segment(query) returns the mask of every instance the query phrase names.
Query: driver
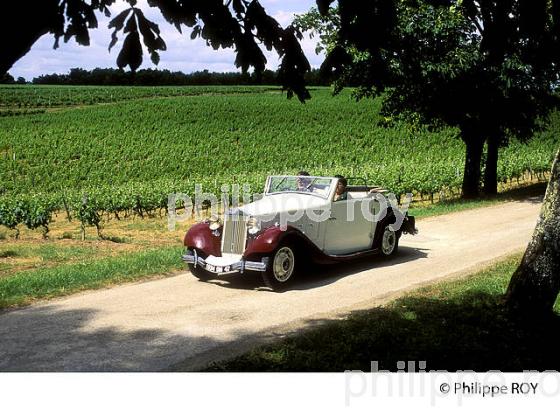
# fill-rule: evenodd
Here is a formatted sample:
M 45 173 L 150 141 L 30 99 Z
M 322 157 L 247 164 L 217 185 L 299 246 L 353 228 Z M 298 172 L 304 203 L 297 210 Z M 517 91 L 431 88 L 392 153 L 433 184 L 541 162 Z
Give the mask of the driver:
M 297 175 L 297 180 L 296 178 L 297 186 L 297 191 L 304 192 L 310 192 L 311 190 L 310 186 L 312 182 L 313 181 L 309 178 L 310 174 L 306 171 L 300 171 Z

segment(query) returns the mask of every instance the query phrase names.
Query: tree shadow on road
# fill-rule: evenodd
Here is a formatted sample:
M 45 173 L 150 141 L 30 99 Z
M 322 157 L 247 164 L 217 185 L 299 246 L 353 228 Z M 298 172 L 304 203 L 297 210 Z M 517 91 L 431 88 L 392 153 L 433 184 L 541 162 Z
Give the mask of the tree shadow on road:
M 314 329 L 284 340 L 279 343 L 256 349 L 230 361 L 214 364 L 207 369 L 213 371 L 330 371 L 360 370 L 368 372 L 375 368 L 374 361 L 378 370 L 394 371 L 403 369 L 403 362 L 413 361 L 415 371 L 419 371 L 420 362 L 425 362 L 425 370 L 439 370 L 456 371 L 461 370 L 486 371 L 560 370 L 560 353 L 558 349 L 558 341 L 560 337 L 560 317 L 553 315 L 539 321 L 529 321 L 511 316 L 502 306 L 502 297 L 491 292 L 468 291 L 451 298 L 431 297 L 403 297 L 387 306 L 355 313 L 346 320 L 315 320 L 307 322 Z
M 126 324 L 119 326 L 112 325 L 95 309 L 67 309 L 50 304 L 7 311 L 0 315 L 0 371 L 155 371 L 166 369 L 171 365 L 199 352 L 205 351 L 208 345 L 219 345 L 219 342 L 210 337 L 190 336 L 185 329 L 178 329 L 177 333 L 157 328 L 157 324 L 152 324 L 144 329 L 129 329 Z M 131 310 L 130 315 L 135 315 Z

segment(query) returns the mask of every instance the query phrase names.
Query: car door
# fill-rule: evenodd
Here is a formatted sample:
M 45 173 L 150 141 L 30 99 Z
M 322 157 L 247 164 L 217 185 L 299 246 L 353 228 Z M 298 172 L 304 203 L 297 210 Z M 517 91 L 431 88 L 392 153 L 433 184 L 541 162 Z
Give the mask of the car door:
M 373 211 L 373 202 L 371 198 L 361 198 L 332 202 L 330 218 L 324 222 L 325 228 L 323 231 L 323 252 L 330 255 L 339 255 L 348 254 L 371 249 L 373 240 L 374 224 L 373 218 L 367 216 Z M 362 212 L 362 207 L 363 207 L 370 212 Z
M 296 222 L 290 224 L 300 231 L 303 234 L 313 243 L 320 249 L 322 245 L 322 237 L 320 233 L 321 222 L 314 221 L 306 213 Z

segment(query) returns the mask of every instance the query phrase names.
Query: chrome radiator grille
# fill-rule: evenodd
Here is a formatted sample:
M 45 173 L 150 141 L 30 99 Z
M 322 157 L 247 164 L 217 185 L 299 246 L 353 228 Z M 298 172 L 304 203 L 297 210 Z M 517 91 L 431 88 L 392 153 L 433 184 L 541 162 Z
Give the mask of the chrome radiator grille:
M 246 219 L 240 216 L 225 218 L 224 223 L 222 243 L 222 253 L 239 255 L 243 253 L 245 249 L 247 228 L 246 225 Z

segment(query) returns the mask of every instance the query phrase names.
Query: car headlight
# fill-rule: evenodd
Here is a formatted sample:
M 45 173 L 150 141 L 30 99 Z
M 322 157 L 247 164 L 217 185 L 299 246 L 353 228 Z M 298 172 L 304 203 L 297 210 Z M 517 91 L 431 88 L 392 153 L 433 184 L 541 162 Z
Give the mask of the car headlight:
M 213 215 L 209 220 L 209 229 L 213 231 L 215 231 L 219 229 L 222 225 L 222 224 L 218 216 Z
M 261 230 L 261 226 L 260 221 L 253 217 L 252 217 L 247 220 L 247 225 L 248 233 L 252 235 L 256 234 Z

